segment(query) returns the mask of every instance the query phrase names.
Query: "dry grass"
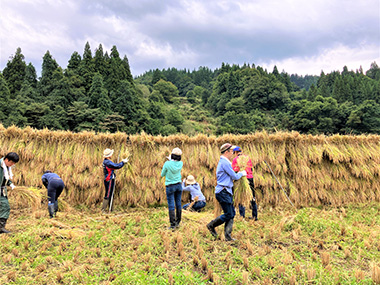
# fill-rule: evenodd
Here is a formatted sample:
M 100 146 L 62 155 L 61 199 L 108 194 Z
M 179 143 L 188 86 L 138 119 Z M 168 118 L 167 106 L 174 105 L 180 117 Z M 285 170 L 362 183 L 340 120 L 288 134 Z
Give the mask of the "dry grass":
M 380 143 L 380 137 L 375 135 L 363 136 L 319 136 L 301 135 L 295 132 L 287 133 L 281 132 L 270 134 L 263 132 L 247 135 L 225 135 L 220 137 L 200 135 L 190 137 L 183 135 L 173 135 L 168 137 L 152 136 L 143 133 L 138 135 L 127 135 L 122 133 L 108 134 L 96 134 L 92 132 L 73 133 L 65 131 L 36 130 L 28 127 L 24 129 L 13 127 L 5 128 L 0 125 L 0 153 L 4 155 L 11 150 L 19 153 L 21 159 L 14 172 L 16 185 L 29 185 L 35 189 L 44 189 L 40 178 L 44 169 L 49 169 L 59 174 L 65 182 L 67 188 L 61 197 L 72 205 L 86 205 L 90 207 L 101 203 L 103 194 L 102 167 L 102 151 L 107 147 L 112 148 L 123 156 L 129 156 L 130 162 L 128 166 L 118 171 L 115 196 L 115 206 L 141 206 L 152 205 L 166 201 L 163 180 L 159 175 L 167 152 L 178 145 L 183 151 L 184 167 L 182 173 L 183 177 L 196 172 L 195 179 L 199 182 L 208 202 L 214 200 L 215 170 L 220 156 L 219 148 L 224 142 L 229 141 L 242 147 L 252 160 L 254 171 L 254 181 L 257 188 L 257 198 L 262 206 L 279 206 L 288 203 L 280 188 L 262 161 L 267 161 L 292 201 L 298 207 L 325 205 L 341 206 L 351 203 L 362 203 L 370 201 L 380 201 Z M 38 201 L 32 196 L 23 196 L 22 188 L 18 194 L 16 190 L 9 195 L 14 197 L 13 203 L 24 203 L 27 199 L 29 207 L 36 207 Z M 47 194 L 42 190 L 42 196 Z

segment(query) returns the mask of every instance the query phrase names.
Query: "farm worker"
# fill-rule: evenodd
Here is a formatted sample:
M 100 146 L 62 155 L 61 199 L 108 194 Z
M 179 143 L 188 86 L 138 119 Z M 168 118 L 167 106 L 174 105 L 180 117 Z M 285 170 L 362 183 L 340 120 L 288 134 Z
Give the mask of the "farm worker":
M 250 202 L 252 210 L 252 218 L 250 219 L 253 219 L 257 221 L 257 206 L 255 196 L 255 194 L 253 176 L 253 168 L 252 164 L 251 159 L 249 159 L 246 167 L 245 170 L 247 174 L 247 178 L 253 195 L 253 199 Z M 242 149 L 238 146 L 236 146 L 233 150 L 236 156 L 233 160 L 232 165 L 233 170 L 236 172 L 240 171 L 240 168 L 237 163 L 239 156 L 247 156 L 243 154 L 243 153 Z M 239 212 L 242 217 L 245 218 L 245 208 L 243 205 L 239 205 Z
M 7 191 L 7 185 L 13 190 L 15 187 L 11 180 L 13 178 L 12 167 L 14 165 L 19 161 L 19 157 L 17 153 L 11 152 L 4 157 L 0 159 L 0 181 L 1 185 L 0 194 L 0 233 L 11 233 L 5 229 L 6 224 L 9 217 L 10 212 L 10 208 L 8 200 Z
M 188 177 L 184 179 L 182 185 L 183 191 L 189 191 L 191 196 L 191 199 L 193 204 L 190 210 L 200 212 L 200 210 L 206 206 L 206 199 L 201 190 L 200 186 L 196 181 L 193 175 L 189 175 Z M 188 209 L 191 203 L 188 203 L 183 206 L 183 209 Z
M 56 214 L 58 210 L 58 199 L 62 192 L 65 186 L 63 180 L 55 173 L 47 169 L 41 177 L 43 185 L 47 188 L 48 200 L 48 210 L 50 218 L 53 218 Z
M 173 230 L 176 228 L 178 228 L 181 221 L 182 210 L 181 205 L 182 192 L 181 177 L 181 171 L 183 166 L 183 162 L 181 161 L 182 151 L 177 147 L 172 150 L 171 154 L 168 158 L 169 160 L 164 163 L 161 174 L 161 177 L 165 177 L 166 194 L 168 203 L 169 213 L 169 217 L 170 225 L 169 229 Z
M 217 184 L 215 188 L 215 196 L 221 207 L 224 213 L 218 217 L 210 222 L 207 227 L 211 234 L 215 237 L 217 237 L 217 233 L 215 230 L 216 227 L 224 223 L 225 223 L 224 233 L 226 241 L 232 241 L 234 240 L 231 236 L 233 225 L 233 220 L 235 215 L 235 211 L 233 203 L 233 193 L 232 189 L 233 185 L 233 180 L 237 180 L 242 177 L 247 175 L 245 170 L 235 173 L 232 167 L 231 160 L 234 155 L 233 150 L 234 146 L 229 143 L 225 143 L 220 147 L 221 152 L 221 156 L 218 164 L 216 172 Z
M 129 161 L 128 158 L 124 158 L 120 163 L 113 163 L 111 160 L 114 150 L 108 148 L 104 150 L 103 155 L 104 159 L 102 164 L 103 168 L 104 176 L 105 194 L 102 206 L 102 211 L 106 211 L 109 206 L 110 200 L 114 191 L 115 179 L 116 176 L 113 170 L 122 168 L 125 164 Z

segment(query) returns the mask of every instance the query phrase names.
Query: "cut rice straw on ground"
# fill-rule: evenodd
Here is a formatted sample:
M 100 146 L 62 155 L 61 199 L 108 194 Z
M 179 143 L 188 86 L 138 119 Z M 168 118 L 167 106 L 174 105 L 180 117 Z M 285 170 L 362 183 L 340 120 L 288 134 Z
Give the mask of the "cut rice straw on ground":
M 33 212 L 34 211 L 41 207 L 41 202 L 45 197 L 47 200 L 47 197 L 44 190 L 39 188 L 22 186 L 17 186 L 14 190 L 8 191 L 8 193 L 9 199 L 13 209 L 20 209 L 31 208 Z

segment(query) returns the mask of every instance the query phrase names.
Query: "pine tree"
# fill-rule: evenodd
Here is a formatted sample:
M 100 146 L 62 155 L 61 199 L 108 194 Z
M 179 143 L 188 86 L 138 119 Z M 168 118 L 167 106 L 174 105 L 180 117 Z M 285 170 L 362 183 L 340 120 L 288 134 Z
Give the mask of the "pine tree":
M 94 63 L 94 70 L 95 72 L 99 72 L 103 77 L 107 75 L 107 63 L 105 58 L 102 44 L 99 44 L 99 47 L 95 50 Z
M 41 92 L 41 96 L 45 98 L 46 97 L 50 94 L 54 87 L 53 76 L 54 72 L 58 69 L 59 66 L 55 60 L 51 55 L 49 51 L 47 51 L 43 57 L 42 69 L 41 74 L 41 78 L 39 82 L 39 87 Z
M 0 72 L 0 123 L 4 120 L 9 113 L 8 109 L 7 108 L 7 103 L 9 102 L 10 98 L 10 94 L 9 89 L 5 80 L 2 74 Z
M 37 86 L 37 75 L 35 67 L 31 64 L 33 63 L 29 63 L 26 67 L 25 79 L 24 80 L 23 84 L 27 83 L 28 84 L 33 88 L 36 88 Z
M 94 70 L 95 70 L 93 61 L 92 54 L 89 43 L 87 42 L 85 46 L 83 55 L 82 60 L 79 67 L 79 73 L 84 80 L 84 87 L 86 91 L 86 93 L 90 90 L 92 82 L 92 79 L 94 75 Z
M 95 74 L 92 81 L 92 85 L 89 94 L 90 98 L 89 103 L 89 108 L 99 108 L 99 109 L 104 116 L 110 114 L 111 104 L 111 102 L 108 96 L 108 94 L 107 89 L 104 88 L 103 79 L 102 75 L 99 73 L 95 73 Z
M 72 70 L 77 71 L 80 65 L 81 61 L 81 57 L 79 53 L 75 51 L 71 56 L 70 60 L 69 60 L 67 68 L 70 70 Z
M 26 72 L 26 64 L 24 60 L 24 54 L 23 56 L 20 46 L 16 51 L 15 55 L 10 58 L 12 59 L 8 61 L 6 66 L 3 71 L 3 74 L 4 78 L 7 82 L 10 94 L 10 98 L 13 99 L 16 97 L 18 92 L 20 91 L 25 78 Z

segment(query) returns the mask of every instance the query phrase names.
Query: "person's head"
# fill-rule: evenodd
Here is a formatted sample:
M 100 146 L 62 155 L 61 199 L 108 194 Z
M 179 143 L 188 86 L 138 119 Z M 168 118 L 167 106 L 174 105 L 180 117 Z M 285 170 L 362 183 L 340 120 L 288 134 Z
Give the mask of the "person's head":
M 13 152 L 11 152 L 7 154 L 4 158 L 4 162 L 7 167 L 10 167 L 17 163 L 19 161 L 19 157 L 17 153 Z
M 114 152 L 114 150 L 112 149 L 107 148 L 107 150 L 106 148 L 103 152 L 103 157 L 109 159 L 111 158 Z
M 197 183 L 193 175 L 189 175 L 186 179 L 186 184 L 188 185 L 192 185 Z
M 181 161 L 182 152 L 181 149 L 180 149 L 177 147 L 173 149 L 170 156 L 171 158 L 172 159 L 177 161 Z
M 231 159 L 234 155 L 234 151 L 233 150 L 234 146 L 233 145 L 229 143 L 226 143 L 222 145 L 220 149 L 221 150 L 221 154 L 227 158 L 231 160 Z
M 51 173 L 53 172 L 49 170 L 45 170 L 44 173 L 44 174 Z
M 235 146 L 233 149 L 234 153 L 234 155 L 238 155 L 242 154 L 242 150 L 239 146 Z

